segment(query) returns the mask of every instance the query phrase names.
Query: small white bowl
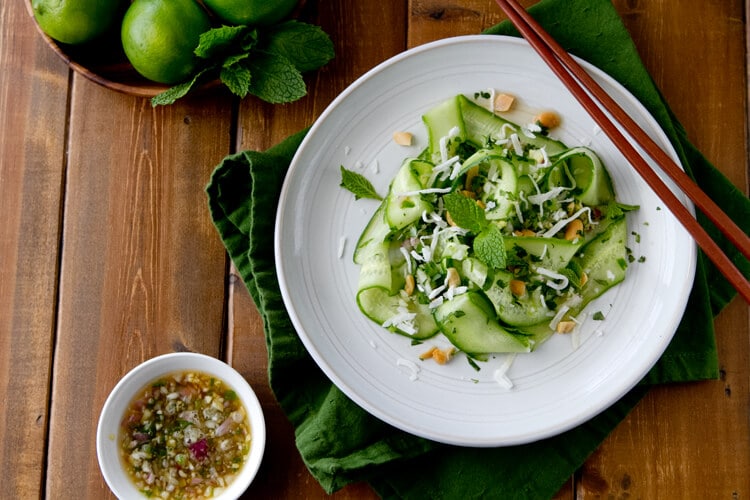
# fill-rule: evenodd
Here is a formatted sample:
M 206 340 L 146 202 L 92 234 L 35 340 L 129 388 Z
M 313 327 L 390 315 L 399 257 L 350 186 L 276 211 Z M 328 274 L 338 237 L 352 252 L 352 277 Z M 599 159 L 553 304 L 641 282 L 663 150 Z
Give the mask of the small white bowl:
M 235 370 L 227 364 L 215 358 L 202 354 L 181 352 L 162 355 L 151 359 L 135 367 L 118 382 L 108 397 L 102 409 L 97 430 L 97 455 L 100 468 L 106 482 L 114 494 L 121 499 L 146 498 L 137 489 L 124 469 L 120 458 L 118 438 L 122 419 L 129 404 L 140 390 L 147 384 L 163 375 L 178 371 L 191 370 L 212 375 L 223 381 L 234 390 L 244 405 L 249 419 L 252 439 L 249 453 L 241 470 L 228 487 L 213 498 L 220 500 L 236 499 L 246 490 L 253 480 L 260 466 L 264 453 L 266 437 L 265 422 L 261 406 L 254 392 L 245 379 Z

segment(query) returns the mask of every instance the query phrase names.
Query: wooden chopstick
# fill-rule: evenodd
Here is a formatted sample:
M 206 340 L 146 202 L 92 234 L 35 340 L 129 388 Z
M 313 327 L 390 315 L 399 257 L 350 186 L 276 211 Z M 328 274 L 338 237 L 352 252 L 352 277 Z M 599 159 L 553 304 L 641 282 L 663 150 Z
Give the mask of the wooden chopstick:
M 641 176 L 688 231 L 701 249 L 746 301 L 750 304 L 750 283 L 655 172 L 603 111 L 603 107 L 646 152 L 745 257 L 750 259 L 750 239 L 692 180 L 627 114 L 585 71 L 515 0 L 495 0 L 518 30 L 612 141 Z M 599 99 L 599 105 L 592 97 Z

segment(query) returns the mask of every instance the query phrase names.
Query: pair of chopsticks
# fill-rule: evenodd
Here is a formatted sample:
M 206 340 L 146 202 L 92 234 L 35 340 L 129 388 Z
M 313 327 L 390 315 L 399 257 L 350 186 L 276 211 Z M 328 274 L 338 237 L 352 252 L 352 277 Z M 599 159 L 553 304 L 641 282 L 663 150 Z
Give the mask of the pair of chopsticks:
M 743 255 L 750 260 L 750 239 L 634 121 L 627 114 L 543 28 L 514 0 L 495 0 L 513 24 L 595 121 L 672 213 L 688 231 L 701 249 L 746 301 L 750 304 L 750 283 L 685 207 L 620 131 L 617 125 L 606 116 L 605 109 L 632 138 L 659 166 Z

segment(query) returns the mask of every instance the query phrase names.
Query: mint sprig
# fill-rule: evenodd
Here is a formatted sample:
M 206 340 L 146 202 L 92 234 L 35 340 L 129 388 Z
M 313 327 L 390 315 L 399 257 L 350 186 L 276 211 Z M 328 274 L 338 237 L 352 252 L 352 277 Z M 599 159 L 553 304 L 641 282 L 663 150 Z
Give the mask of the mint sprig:
M 504 269 L 507 264 L 507 253 L 503 237 L 499 229 L 495 225 L 489 224 L 475 237 L 473 244 L 473 250 L 477 257 L 490 267 L 496 269 Z
M 328 63 L 335 55 L 332 40 L 320 27 L 293 20 L 281 23 L 261 30 L 247 26 L 223 26 L 212 29 L 202 34 L 195 54 L 203 63 L 190 80 L 179 84 L 152 98 L 152 106 L 171 104 L 188 93 L 201 81 L 211 78 L 217 78 L 233 93 L 242 98 L 252 94 L 269 103 L 285 103 L 294 101 L 306 95 L 307 89 L 301 73 L 317 69 Z
M 361 174 L 347 169 L 341 165 L 341 181 L 340 186 L 354 194 L 356 200 L 364 198 L 379 200 L 379 201 L 383 199 L 377 192 L 369 180 Z
M 487 219 L 484 211 L 474 200 L 455 192 L 451 192 L 443 197 L 444 206 L 452 221 L 458 226 L 476 235 L 472 247 L 475 255 L 489 266 L 496 269 L 504 269 L 507 264 L 507 253 L 502 234 L 499 228 Z
M 484 210 L 473 200 L 455 192 L 447 193 L 443 198 L 444 206 L 450 217 L 456 225 L 473 233 L 477 234 L 483 230 L 488 224 Z

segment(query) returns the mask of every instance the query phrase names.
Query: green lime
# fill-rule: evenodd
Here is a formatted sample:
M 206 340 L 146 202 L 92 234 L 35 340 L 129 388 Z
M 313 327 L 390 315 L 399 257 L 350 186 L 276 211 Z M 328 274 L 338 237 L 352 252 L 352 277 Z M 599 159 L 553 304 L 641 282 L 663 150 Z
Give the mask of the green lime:
M 224 21 L 236 25 L 257 25 L 266 26 L 274 24 L 288 17 L 297 5 L 299 0 L 203 0 L 203 3 L 215 14 Z
M 79 44 L 90 41 L 106 32 L 118 18 L 124 4 L 123 0 L 32 0 L 32 7 L 36 21 L 41 29 L 50 37 L 60 42 L 70 44 Z
M 195 0 L 134 0 L 126 12 L 122 22 L 121 37 L 123 48 L 128 59 L 136 70 L 147 79 L 164 84 L 175 84 L 186 80 L 198 67 L 198 59 L 194 53 L 202 33 L 210 29 L 208 14 Z

